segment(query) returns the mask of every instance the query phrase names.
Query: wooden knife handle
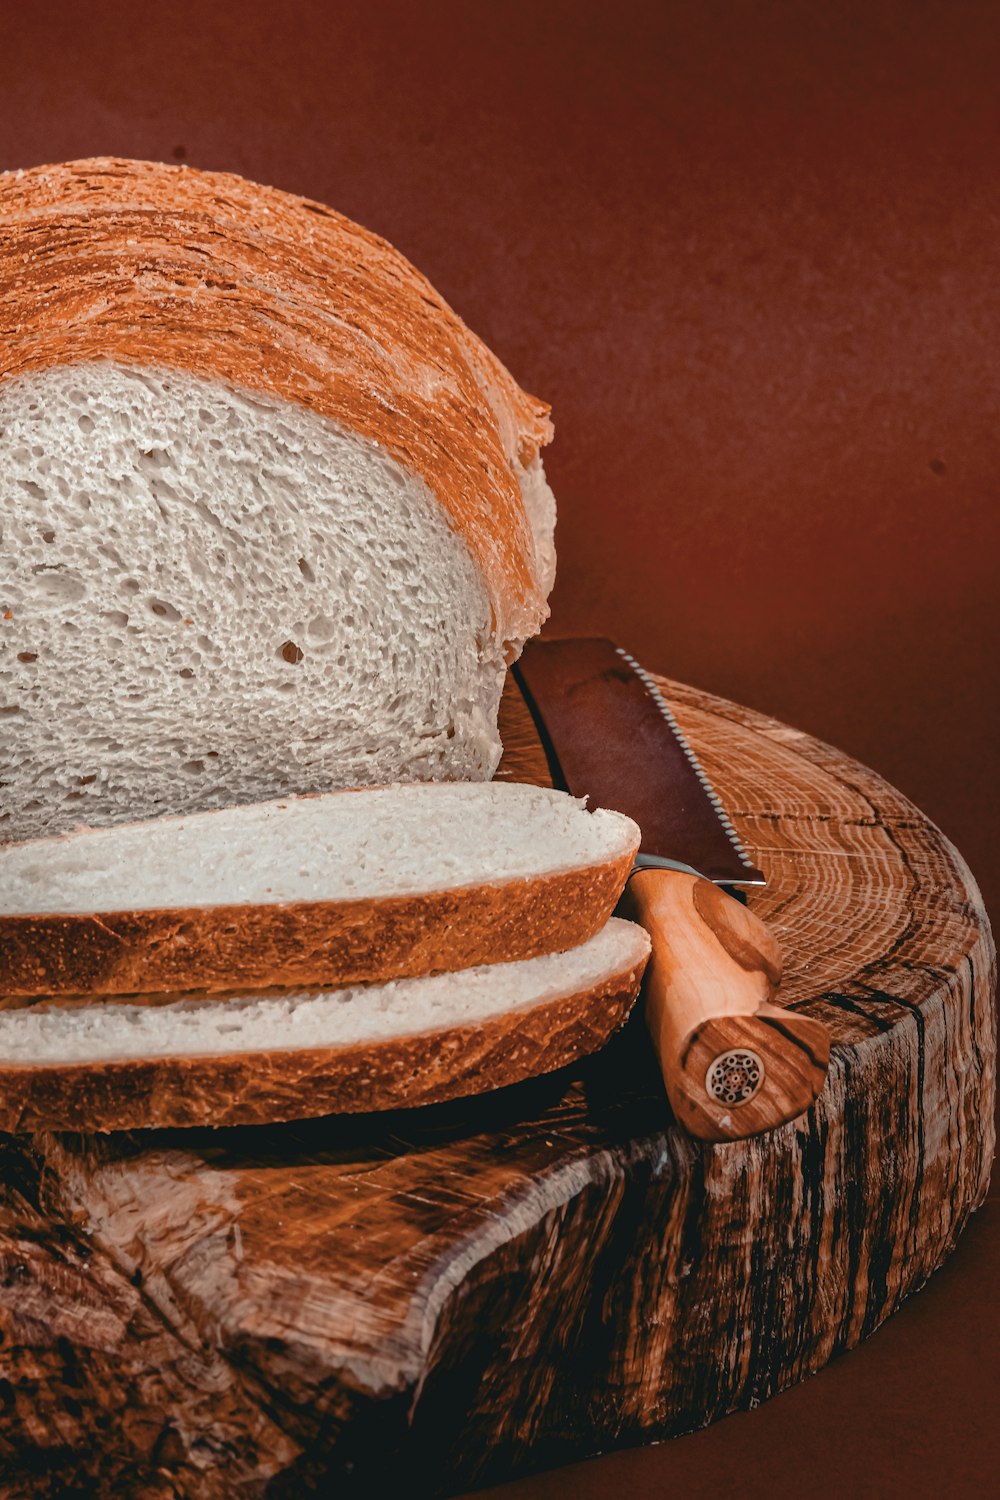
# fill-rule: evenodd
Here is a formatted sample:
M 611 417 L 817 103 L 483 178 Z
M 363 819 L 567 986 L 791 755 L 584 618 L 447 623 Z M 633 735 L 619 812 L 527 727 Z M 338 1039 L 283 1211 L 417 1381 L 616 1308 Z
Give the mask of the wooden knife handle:
M 773 934 L 752 912 L 705 879 L 671 870 L 643 869 L 632 875 L 624 897 L 625 913 L 646 927 L 653 944 L 644 984 L 646 1024 L 657 1051 L 674 1116 L 694 1137 L 715 1142 L 743 1138 L 774 1128 L 806 1111 L 823 1088 L 831 1042 L 823 1023 L 770 1004 L 781 978 L 781 955 Z

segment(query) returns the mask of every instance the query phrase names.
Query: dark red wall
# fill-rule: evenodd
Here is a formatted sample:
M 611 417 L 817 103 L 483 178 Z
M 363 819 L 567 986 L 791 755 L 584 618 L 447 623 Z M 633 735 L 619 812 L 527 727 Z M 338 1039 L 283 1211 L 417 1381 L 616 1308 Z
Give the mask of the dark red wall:
M 1000 549 L 1000 10 L 992 3 L 634 3 L 500 0 L 278 0 L 188 4 L 37 4 L 0 0 L 0 167 L 106 152 L 220 167 L 330 202 L 401 246 L 529 388 L 552 401 L 558 434 L 547 465 L 561 508 L 553 630 L 611 632 L 655 668 L 756 705 L 836 743 L 881 770 L 920 803 L 958 843 L 999 911 L 996 582 Z

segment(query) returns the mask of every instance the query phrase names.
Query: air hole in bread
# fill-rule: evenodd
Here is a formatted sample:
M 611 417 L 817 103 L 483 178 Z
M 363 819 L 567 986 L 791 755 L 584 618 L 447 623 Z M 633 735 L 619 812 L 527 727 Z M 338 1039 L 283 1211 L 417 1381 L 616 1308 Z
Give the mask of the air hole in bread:
M 306 634 L 311 640 L 319 642 L 331 640 L 337 634 L 337 624 L 326 615 L 318 615 L 308 622 L 306 629 Z
M 176 623 L 182 618 L 180 611 L 168 602 L 153 597 L 147 601 L 150 611 L 155 615 Z

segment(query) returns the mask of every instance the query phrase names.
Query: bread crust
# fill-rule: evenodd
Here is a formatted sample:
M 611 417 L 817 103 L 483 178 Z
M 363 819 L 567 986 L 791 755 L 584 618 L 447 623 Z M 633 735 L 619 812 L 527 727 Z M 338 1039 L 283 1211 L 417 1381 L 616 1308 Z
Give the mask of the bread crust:
M 21 1132 L 60 1129 L 95 1131 L 201 1125 L 224 1126 L 270 1123 L 335 1113 L 354 1113 L 427 1105 L 499 1088 L 559 1068 L 599 1049 L 626 1020 L 639 989 L 645 957 L 590 987 L 472 1025 L 332 1049 L 306 1049 L 36 1066 L 0 1064 L 0 1131 Z
M 502 640 L 520 640 L 535 632 L 548 611 L 515 466 L 529 464 L 552 435 L 547 405 L 527 394 L 408 261 L 385 241 L 321 204 L 226 174 L 115 158 L 97 158 L 0 174 L 0 379 L 88 360 L 177 369 L 295 402 L 378 444 L 428 483 L 481 568 Z
M 19 997 L 73 995 L 118 995 L 149 991 L 232 990 L 235 976 L 246 990 L 378 981 L 524 959 L 576 947 L 595 935 L 611 915 L 631 869 L 634 849 L 613 860 L 536 877 L 410 895 L 345 902 L 303 902 L 85 914 L 0 915 L 0 1010 Z

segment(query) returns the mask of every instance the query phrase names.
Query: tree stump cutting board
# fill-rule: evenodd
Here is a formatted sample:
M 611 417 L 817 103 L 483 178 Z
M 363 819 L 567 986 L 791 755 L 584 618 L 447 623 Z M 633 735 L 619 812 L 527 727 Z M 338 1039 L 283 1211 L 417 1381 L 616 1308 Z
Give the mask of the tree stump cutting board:
M 435 1109 L 258 1128 L 87 1137 L 4 1138 L 0 1155 L 0 1496 L 194 1496 L 378 1495 L 398 1477 L 410 1493 L 457 1491 L 623 1444 L 680 1434 L 780 1391 L 864 1338 L 941 1264 L 985 1192 L 993 1146 L 995 952 L 976 886 L 959 855 L 912 805 L 872 773 L 803 734 L 692 689 L 666 682 L 663 689 L 771 883 L 749 899 L 775 929 L 787 955 L 782 1004 L 823 1018 L 836 1039 L 827 1088 L 811 1114 L 759 1140 L 701 1147 L 674 1126 L 640 1023 L 633 1022 L 603 1053 L 560 1074 Z M 511 694 L 504 706 L 505 775 L 546 782 L 545 762 L 521 702 Z

